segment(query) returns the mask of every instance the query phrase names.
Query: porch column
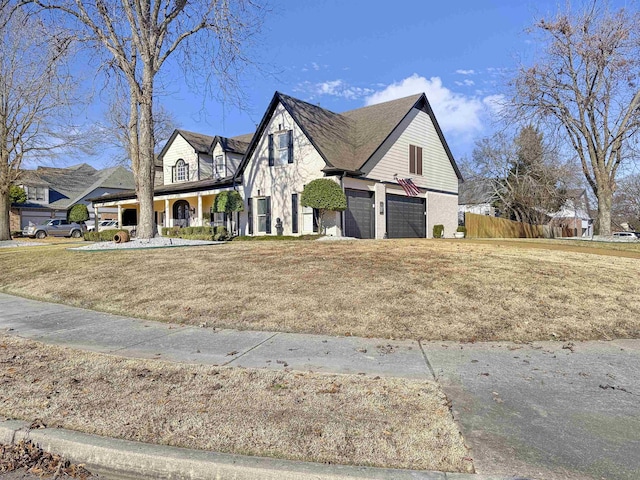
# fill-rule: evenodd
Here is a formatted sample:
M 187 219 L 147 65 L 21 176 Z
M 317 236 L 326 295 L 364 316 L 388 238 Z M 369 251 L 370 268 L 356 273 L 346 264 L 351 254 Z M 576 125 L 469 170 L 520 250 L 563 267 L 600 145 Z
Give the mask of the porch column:
M 202 207 L 202 198 L 201 194 L 198 194 L 197 199 L 197 214 L 198 218 L 197 222 L 197 226 L 203 226 L 203 221 L 202 216 L 203 218 Z
M 118 222 L 118 227 L 121 228 L 122 228 L 123 225 L 122 220 L 122 214 L 123 212 L 122 205 L 118 204 L 117 206 Z
M 164 226 L 167 228 L 171 227 L 170 222 L 170 203 L 169 199 L 165 199 L 165 211 Z
M 97 205 L 95 204 L 93 204 L 94 216 L 94 223 L 95 231 L 97 231 L 97 228 L 99 220 L 99 209 Z

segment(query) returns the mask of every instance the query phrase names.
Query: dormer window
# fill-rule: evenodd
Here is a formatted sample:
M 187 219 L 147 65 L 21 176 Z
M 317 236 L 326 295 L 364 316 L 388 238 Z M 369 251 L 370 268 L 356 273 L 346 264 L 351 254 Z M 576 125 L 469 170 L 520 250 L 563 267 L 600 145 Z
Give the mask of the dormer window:
M 223 178 L 226 176 L 226 172 L 224 159 L 224 155 L 218 155 L 215 157 L 214 166 L 214 177 L 217 178 Z
M 180 182 L 188 180 L 189 172 L 188 164 L 182 159 L 179 159 L 176 163 L 174 167 L 172 167 L 173 173 L 172 177 L 174 182 Z

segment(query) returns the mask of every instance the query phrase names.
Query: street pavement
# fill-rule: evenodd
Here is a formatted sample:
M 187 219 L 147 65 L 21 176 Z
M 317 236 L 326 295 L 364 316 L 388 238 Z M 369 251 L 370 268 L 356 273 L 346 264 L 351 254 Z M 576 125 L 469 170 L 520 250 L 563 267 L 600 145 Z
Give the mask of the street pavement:
M 218 330 L 147 321 L 0 294 L 0 331 L 48 343 L 131 357 L 163 359 L 169 361 L 246 367 L 392 376 L 416 379 L 437 379 L 452 402 L 452 409 L 471 451 L 477 471 L 483 475 L 552 480 L 640 479 L 640 340 L 619 340 L 607 342 L 536 342 L 531 344 L 427 342 L 248 331 Z

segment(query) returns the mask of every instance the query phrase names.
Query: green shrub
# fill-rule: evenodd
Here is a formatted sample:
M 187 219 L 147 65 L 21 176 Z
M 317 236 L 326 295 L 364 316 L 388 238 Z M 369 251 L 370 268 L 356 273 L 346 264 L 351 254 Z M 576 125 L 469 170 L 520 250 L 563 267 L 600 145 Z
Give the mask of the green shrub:
M 68 222 L 85 222 L 90 218 L 87 206 L 83 204 L 75 204 L 68 212 Z
M 22 187 L 15 185 L 10 185 L 10 203 L 20 204 L 27 202 L 27 196 L 25 191 Z
M 162 236 L 169 237 L 196 240 L 212 240 L 216 234 L 220 240 L 226 240 L 228 237 L 227 229 L 223 226 L 218 226 L 213 228 L 208 226 L 199 226 L 195 227 L 176 227 L 162 228 Z
M 340 185 L 331 179 L 321 178 L 312 181 L 304 187 L 300 201 L 302 206 L 312 208 L 317 212 L 318 232 L 324 232 L 324 218 L 327 212 L 337 212 L 346 210 L 347 206 L 346 196 Z
M 95 231 L 91 231 L 85 232 L 84 237 L 84 241 L 100 242 L 105 241 L 112 241 L 114 236 L 118 232 L 122 230 L 118 229 L 110 229 L 108 230 L 104 230 L 99 232 Z
M 321 237 L 321 235 L 313 235 L 291 236 L 285 236 L 266 235 L 262 236 L 241 236 L 233 237 L 232 241 L 286 241 L 311 240 L 315 240 Z
M 440 224 L 437 224 L 433 226 L 433 238 L 443 238 L 444 236 L 444 225 Z
M 191 240 L 203 240 L 210 241 L 214 239 L 214 235 L 213 237 L 210 233 L 208 234 L 198 234 L 184 235 L 178 238 L 184 239 Z
M 458 226 L 457 228 L 457 232 L 462 232 L 466 234 L 467 230 L 465 226 Z

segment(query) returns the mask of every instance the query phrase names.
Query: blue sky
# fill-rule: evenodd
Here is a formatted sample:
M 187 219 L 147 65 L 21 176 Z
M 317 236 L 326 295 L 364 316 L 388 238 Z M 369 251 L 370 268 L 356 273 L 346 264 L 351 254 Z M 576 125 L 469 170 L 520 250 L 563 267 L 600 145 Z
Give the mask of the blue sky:
M 181 128 L 212 135 L 232 136 L 253 131 L 276 90 L 339 112 L 420 92 L 426 92 L 455 158 L 470 154 L 476 139 L 492 133 L 491 112 L 505 90 L 505 82 L 521 61 L 532 57 L 535 46 L 525 30 L 535 19 L 557 11 L 558 5 L 564 6 L 564 2 L 551 1 L 485 0 L 455 0 L 447 2 L 402 0 L 394 1 L 326 0 L 308 1 L 272 0 L 259 42 L 252 52 L 268 73 L 252 72 L 243 79 L 248 102 L 244 110 L 222 105 L 188 89 L 180 72 L 164 72 L 167 93 L 161 100 L 166 109 L 172 112 Z M 108 151 L 91 163 L 110 163 Z

